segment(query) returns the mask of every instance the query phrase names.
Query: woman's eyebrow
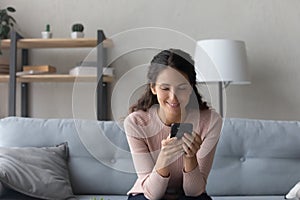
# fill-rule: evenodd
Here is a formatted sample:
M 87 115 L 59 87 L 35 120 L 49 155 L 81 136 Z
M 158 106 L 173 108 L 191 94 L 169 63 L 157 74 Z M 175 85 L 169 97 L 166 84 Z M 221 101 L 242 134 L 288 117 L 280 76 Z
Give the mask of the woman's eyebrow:
M 164 83 L 156 83 L 161 86 L 161 85 L 166 86 L 170 86 L 170 84 Z
M 166 83 L 157 83 L 157 85 L 164 86 L 170 86 L 170 84 Z M 176 86 L 190 85 L 188 83 L 181 83 Z
M 187 83 L 182 83 L 177 86 L 186 85 L 190 85 Z
M 188 86 L 190 85 L 187 83 L 180 83 L 182 84 L 177 85 L 177 87 Z

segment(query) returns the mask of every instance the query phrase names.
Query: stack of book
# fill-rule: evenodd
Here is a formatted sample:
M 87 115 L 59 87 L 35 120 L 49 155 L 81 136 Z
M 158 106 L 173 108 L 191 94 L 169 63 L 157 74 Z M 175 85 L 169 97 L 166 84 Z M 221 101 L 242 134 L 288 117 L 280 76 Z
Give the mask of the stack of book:
M 0 59 L 0 74 L 9 74 L 9 63 L 7 59 Z
M 96 62 L 92 62 L 84 61 L 85 62 L 81 62 L 77 64 L 79 65 L 73 68 L 69 71 L 69 74 L 75 76 L 97 76 L 97 64 Z M 112 76 L 113 76 L 114 72 L 112 68 L 108 67 L 104 67 L 106 68 L 103 68 L 103 75 Z
M 23 66 L 23 71 L 19 72 L 17 72 L 17 75 L 24 75 L 33 74 L 31 75 L 38 74 L 43 74 L 56 73 L 56 68 L 50 65 L 38 65 L 34 66 Z
M 9 74 L 9 65 L 6 65 L 0 64 L 0 74 Z

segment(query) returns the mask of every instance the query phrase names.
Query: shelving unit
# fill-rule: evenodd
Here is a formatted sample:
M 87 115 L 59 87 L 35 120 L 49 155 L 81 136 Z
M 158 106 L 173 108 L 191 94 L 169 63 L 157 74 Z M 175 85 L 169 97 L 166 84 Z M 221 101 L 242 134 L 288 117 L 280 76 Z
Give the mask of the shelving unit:
M 113 82 L 113 77 L 108 76 L 104 76 L 101 74 L 103 67 L 106 67 L 106 48 L 109 48 L 113 46 L 112 41 L 106 38 L 102 30 L 98 30 L 97 35 L 97 39 L 91 38 L 87 38 L 71 39 L 67 38 L 45 39 L 24 39 L 16 32 L 12 32 L 11 39 L 3 40 L 1 42 L 1 49 L 10 49 L 10 70 L 9 75 L 0 75 L 0 82 L 9 82 L 9 116 L 16 116 L 16 83 L 21 83 L 21 117 L 28 117 L 28 84 L 35 82 L 72 82 L 76 81 L 87 82 L 93 82 L 97 81 L 97 116 L 98 120 L 107 120 L 107 83 Z M 90 47 L 97 47 L 97 76 L 75 76 L 67 74 L 54 74 L 32 75 L 28 75 L 16 76 L 16 72 L 21 70 L 17 66 L 17 50 L 21 48 L 22 52 L 21 66 L 28 65 L 28 59 L 29 49 L 38 48 L 87 48 Z
M 96 82 L 97 80 L 97 76 L 75 76 L 67 74 L 46 74 L 44 75 L 25 75 L 19 76 L 16 78 L 17 82 L 23 83 L 42 82 L 73 82 L 76 80 L 82 82 Z M 0 75 L 0 83 L 7 82 L 9 81 L 9 75 Z M 104 75 L 103 78 L 103 82 L 107 83 L 111 83 L 113 81 L 113 77 Z
M 64 38 L 56 38 L 46 39 L 35 38 L 31 39 L 22 39 L 18 40 L 17 45 L 18 49 L 23 49 L 44 48 L 71 48 L 90 47 L 96 47 L 97 45 L 97 39 L 93 38 L 80 38 L 76 39 Z M 1 47 L 2 49 L 6 49 L 10 48 L 12 43 L 10 39 L 4 39 L 6 40 L 2 40 Z M 113 46 L 113 42 L 109 39 L 105 39 L 103 42 L 103 47 L 105 48 L 109 48 Z

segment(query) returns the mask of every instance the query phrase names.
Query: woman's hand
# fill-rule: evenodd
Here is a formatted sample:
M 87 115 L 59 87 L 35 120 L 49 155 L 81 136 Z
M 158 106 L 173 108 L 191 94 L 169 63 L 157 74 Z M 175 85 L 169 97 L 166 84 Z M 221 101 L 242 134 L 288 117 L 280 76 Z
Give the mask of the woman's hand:
M 190 158 L 195 157 L 198 150 L 199 150 L 202 143 L 202 141 L 199 135 L 195 132 L 194 132 L 191 134 L 185 133 L 183 137 L 182 136 L 183 144 L 183 148 L 185 153 L 185 157 Z
M 169 138 L 162 140 L 161 144 L 162 146 L 161 150 L 158 157 L 155 167 L 156 171 L 162 176 L 167 177 L 169 176 L 169 171 L 168 166 L 180 157 L 183 153 L 183 148 L 182 141 L 177 139 L 176 137 L 171 138 L 167 137 Z
M 193 134 L 187 134 L 186 132 L 182 138 L 183 142 L 183 148 L 185 153 L 183 161 L 184 161 L 184 169 L 182 169 L 186 172 L 190 172 L 198 166 L 198 162 L 197 159 L 196 154 L 200 148 L 202 141 L 200 137 L 197 133 L 193 132 Z

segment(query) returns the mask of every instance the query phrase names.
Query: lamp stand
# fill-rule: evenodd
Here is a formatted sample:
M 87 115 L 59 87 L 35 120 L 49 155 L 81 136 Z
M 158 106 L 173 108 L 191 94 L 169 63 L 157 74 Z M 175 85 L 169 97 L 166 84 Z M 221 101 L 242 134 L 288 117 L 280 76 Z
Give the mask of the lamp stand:
M 222 118 L 223 116 L 223 82 L 219 82 L 219 112 L 221 116 Z
M 227 86 L 229 86 L 230 82 L 231 81 L 228 81 L 224 82 L 220 82 L 218 83 L 219 87 L 219 112 L 222 118 L 223 117 L 224 117 L 223 103 L 223 99 L 224 93 L 223 93 Z

